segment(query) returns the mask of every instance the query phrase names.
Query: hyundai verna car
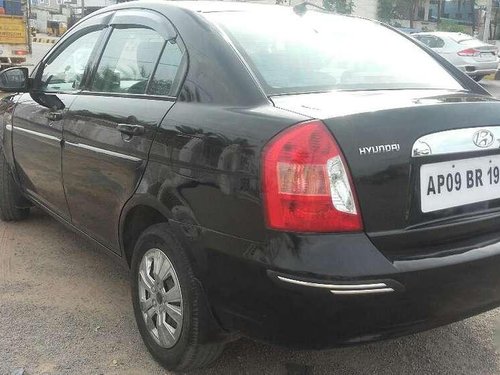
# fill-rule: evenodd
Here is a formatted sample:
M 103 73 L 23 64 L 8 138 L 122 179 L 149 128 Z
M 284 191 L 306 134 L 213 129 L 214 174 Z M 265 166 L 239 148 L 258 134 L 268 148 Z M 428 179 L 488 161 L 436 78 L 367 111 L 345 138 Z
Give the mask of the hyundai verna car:
M 485 43 L 464 33 L 448 32 L 424 32 L 412 34 L 414 38 L 422 42 L 448 60 L 458 68 L 473 78 L 474 80 L 479 81 L 487 75 L 496 73 L 499 65 L 498 56 L 498 48 L 493 45 Z
M 329 14 L 303 4 L 294 8 L 223 2 L 132 2 L 99 10 L 70 29 L 28 77 L 26 69 L 14 68 L 0 74 L 3 91 L 17 92 L 2 100 L 0 110 L 1 145 L 0 212 L 3 221 L 25 219 L 32 205 L 37 205 L 114 256 L 130 269 L 133 306 L 140 334 L 153 357 L 167 368 L 182 371 L 208 365 L 218 357 L 225 344 L 242 336 L 295 348 L 326 348 L 397 337 L 455 321 L 500 306 L 500 103 L 466 75 L 430 49 L 407 36 L 375 21 Z M 376 53 L 389 44 L 397 54 Z

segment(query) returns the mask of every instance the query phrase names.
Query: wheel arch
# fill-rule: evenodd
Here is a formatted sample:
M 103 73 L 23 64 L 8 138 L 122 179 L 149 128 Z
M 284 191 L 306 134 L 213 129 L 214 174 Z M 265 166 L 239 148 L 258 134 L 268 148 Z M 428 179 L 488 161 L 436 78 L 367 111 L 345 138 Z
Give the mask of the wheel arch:
M 137 193 L 127 202 L 122 210 L 119 223 L 118 236 L 122 258 L 129 268 L 131 267 L 133 252 L 136 243 L 141 233 L 149 227 L 156 224 L 163 223 L 167 223 L 171 232 L 182 245 L 187 255 L 191 262 L 196 275 L 202 278 L 207 270 L 207 261 L 205 251 L 197 251 L 202 244 L 201 239 L 202 230 L 197 224 L 190 211 L 189 207 L 182 205 L 176 200 L 171 206 L 169 200 L 163 201 L 154 194 L 148 193 Z
M 120 218 L 119 233 L 119 238 L 122 255 L 130 269 L 135 244 L 141 233 L 150 226 L 161 223 L 168 223 L 171 218 L 171 216 L 167 209 L 159 202 L 151 196 L 145 196 L 139 195 L 131 198 L 124 207 Z
M 19 95 L 10 95 L 0 100 L 0 152 L 2 152 L 12 172 L 15 181 L 19 184 L 19 180 L 15 168 L 13 148 L 13 116 L 18 101 L 21 96 Z
M 180 230 L 176 229 L 177 223 L 169 209 L 153 196 L 146 194 L 135 194 L 127 203 L 124 207 L 120 219 L 119 236 L 122 256 L 130 269 L 135 245 L 141 233 L 149 227 L 156 224 L 167 223 L 172 234 L 180 241 L 181 245 L 185 244 L 185 237 Z M 207 326 L 201 334 L 201 342 L 205 343 L 214 342 L 226 342 L 236 340 L 240 335 L 231 333 L 223 329 L 219 321 L 214 312 L 205 292 L 203 284 L 199 276 L 199 265 L 200 258 L 197 263 L 195 260 L 192 264 L 197 283 L 203 292 L 203 297 L 202 302 L 199 308 L 205 310 L 208 318 Z M 191 251 L 185 251 L 189 260 L 193 260 Z

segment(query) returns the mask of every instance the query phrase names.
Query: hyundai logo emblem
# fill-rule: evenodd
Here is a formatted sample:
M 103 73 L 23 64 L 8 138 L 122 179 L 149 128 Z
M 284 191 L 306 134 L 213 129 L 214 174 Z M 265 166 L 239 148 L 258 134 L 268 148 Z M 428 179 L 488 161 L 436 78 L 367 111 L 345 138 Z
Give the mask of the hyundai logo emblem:
M 475 132 L 473 136 L 473 141 L 475 145 L 482 148 L 486 148 L 492 145 L 495 139 L 493 134 L 491 131 L 482 129 Z

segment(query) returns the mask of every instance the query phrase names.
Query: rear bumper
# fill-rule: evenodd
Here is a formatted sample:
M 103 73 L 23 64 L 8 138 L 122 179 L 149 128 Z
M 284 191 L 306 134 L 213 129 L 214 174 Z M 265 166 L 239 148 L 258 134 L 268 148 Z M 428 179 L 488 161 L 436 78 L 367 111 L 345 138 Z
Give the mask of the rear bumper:
M 482 76 L 496 73 L 499 65 L 497 60 L 496 62 L 488 62 L 484 63 L 472 62 L 469 64 L 467 64 L 456 66 L 465 73 L 471 76 Z
M 433 259 L 410 260 L 393 263 L 386 259 L 387 265 L 382 267 L 376 260 L 371 267 L 367 267 L 366 259 L 375 259 L 361 248 L 343 248 L 346 257 L 339 259 L 334 240 L 330 250 L 335 262 L 329 262 L 330 273 L 322 275 L 282 269 L 273 270 L 267 265 L 244 261 L 227 255 L 217 255 L 217 264 L 222 261 L 225 270 L 214 270 L 218 275 L 207 289 L 216 314 L 225 328 L 262 341 L 291 347 L 320 349 L 372 341 L 409 334 L 446 324 L 486 311 L 500 305 L 500 243 L 493 243 L 464 253 Z M 357 276 L 339 277 L 334 274 L 346 274 L 352 253 L 357 257 L 364 270 L 363 275 L 353 269 Z M 312 242 L 309 250 L 312 260 L 318 250 Z M 299 255 L 308 263 L 306 252 Z M 281 250 L 275 249 L 277 257 L 282 256 Z M 326 235 L 331 241 L 336 235 Z
M 386 293 L 351 295 L 332 295 L 325 291 L 314 291 L 304 288 L 288 289 L 289 294 L 281 293 L 281 303 L 286 306 L 279 315 L 266 321 L 269 334 L 261 337 L 265 340 L 296 347 L 323 348 L 367 342 L 401 336 L 429 329 L 456 321 L 483 312 L 500 305 L 500 278 L 498 274 L 499 259 L 495 259 L 495 267 L 490 263 L 477 262 L 464 266 L 453 266 L 447 268 L 400 274 L 393 279 L 386 280 L 403 286 L 402 290 Z
M 466 72 L 469 76 L 473 77 L 480 76 L 484 76 L 492 74 L 496 74 L 497 70 L 498 69 L 486 69 L 482 70 L 477 70 L 470 72 Z

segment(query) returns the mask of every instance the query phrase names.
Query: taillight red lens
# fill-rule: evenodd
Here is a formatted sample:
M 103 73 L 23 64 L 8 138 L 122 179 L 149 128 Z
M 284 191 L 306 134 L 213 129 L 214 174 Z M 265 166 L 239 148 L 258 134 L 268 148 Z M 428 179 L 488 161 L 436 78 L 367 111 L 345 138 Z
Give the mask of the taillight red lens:
M 273 229 L 302 232 L 334 232 L 361 231 L 363 227 L 349 172 L 340 149 L 332 136 L 321 121 L 311 121 L 294 126 L 277 135 L 264 149 L 262 166 L 263 192 L 267 225 Z
M 458 52 L 457 54 L 461 56 L 470 57 L 479 56 L 481 52 L 480 51 L 473 48 L 469 48 Z
M 14 53 L 15 55 L 19 55 L 23 56 L 28 54 L 28 51 L 24 50 L 15 50 Z

